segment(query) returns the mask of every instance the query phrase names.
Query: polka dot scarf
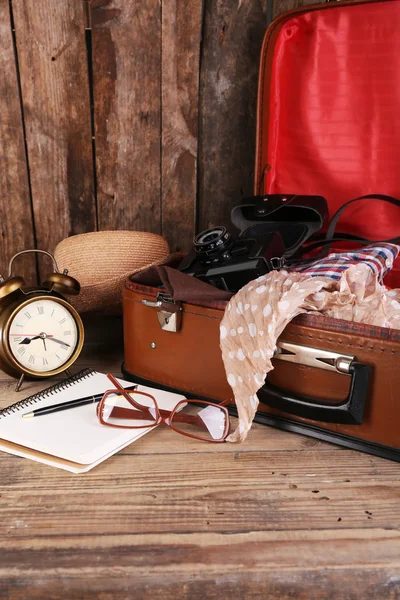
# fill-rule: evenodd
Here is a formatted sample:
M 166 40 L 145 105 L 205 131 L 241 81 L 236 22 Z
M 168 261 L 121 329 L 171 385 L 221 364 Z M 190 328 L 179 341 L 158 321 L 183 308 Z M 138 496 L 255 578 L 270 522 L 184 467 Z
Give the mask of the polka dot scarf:
M 238 428 L 227 438 L 229 442 L 244 441 L 251 426 L 258 406 L 257 391 L 262 387 L 268 372 L 273 369 L 272 362 L 277 340 L 288 323 L 299 314 L 312 311 L 331 317 L 384 327 L 400 329 L 400 289 L 388 290 L 381 283 L 384 275 L 392 266 L 400 248 L 389 243 L 378 246 L 371 246 L 358 252 L 331 254 L 325 259 L 311 264 L 301 270 L 288 270 L 274 271 L 251 282 L 240 290 L 228 303 L 220 328 L 220 341 L 223 360 L 228 381 L 232 388 L 239 416 Z

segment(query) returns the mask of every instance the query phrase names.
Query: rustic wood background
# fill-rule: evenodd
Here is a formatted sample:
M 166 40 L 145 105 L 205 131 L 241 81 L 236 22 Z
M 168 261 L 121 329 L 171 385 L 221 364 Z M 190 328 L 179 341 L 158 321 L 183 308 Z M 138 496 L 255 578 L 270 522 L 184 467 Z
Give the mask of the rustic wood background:
M 68 236 L 89 231 L 112 229 L 143 230 L 162 234 L 168 239 L 172 251 L 190 248 L 195 232 L 215 224 L 228 224 L 231 203 L 252 191 L 255 138 L 255 113 L 259 55 L 267 19 L 267 0 L 10 0 L 0 0 L 0 206 L 1 210 L 0 271 L 4 276 L 11 255 L 23 249 L 36 247 L 52 252 L 59 241 Z M 27 257 L 14 270 L 29 279 L 36 273 L 35 259 Z M 275 0 L 273 16 L 310 0 Z

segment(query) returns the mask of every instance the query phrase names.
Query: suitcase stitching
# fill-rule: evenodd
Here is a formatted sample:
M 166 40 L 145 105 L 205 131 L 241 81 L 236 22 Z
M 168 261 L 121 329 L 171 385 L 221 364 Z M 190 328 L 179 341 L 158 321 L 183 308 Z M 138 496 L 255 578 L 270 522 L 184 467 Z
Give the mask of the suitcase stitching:
M 371 350 L 374 352 L 379 352 L 395 354 L 400 354 L 400 352 L 388 349 L 382 348 L 376 348 L 369 346 L 350 344 L 330 338 L 326 338 L 316 337 L 316 336 L 290 332 L 290 336 L 293 337 L 315 340 L 322 342 L 329 342 L 333 344 L 338 345 L 346 346 L 350 348 L 355 348 Z

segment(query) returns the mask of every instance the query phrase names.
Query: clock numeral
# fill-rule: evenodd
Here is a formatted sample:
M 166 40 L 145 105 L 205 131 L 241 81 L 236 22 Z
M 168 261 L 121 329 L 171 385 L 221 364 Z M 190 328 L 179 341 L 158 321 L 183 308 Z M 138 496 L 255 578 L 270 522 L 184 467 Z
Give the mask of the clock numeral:
M 64 331 L 64 336 L 71 335 L 72 333 L 69 329 L 68 331 Z
M 61 324 L 61 325 L 66 322 L 66 318 L 63 318 L 63 319 L 58 322 Z
M 29 363 L 34 364 L 35 362 L 35 357 L 32 355 L 30 355 L 29 359 Z
M 24 347 L 23 349 L 22 347 L 18 349 L 18 352 L 21 356 L 24 355 L 26 351 Z
M 24 313 L 27 318 L 30 319 L 31 318 L 31 314 L 28 312 L 26 312 Z
M 23 328 L 23 325 L 21 324 L 16 324 L 17 327 Z
M 22 340 L 22 336 L 15 336 L 13 340 L 15 342 L 20 342 Z
M 62 360 L 60 356 L 57 354 L 54 355 L 60 360 Z
M 44 307 L 42 306 L 38 306 L 37 309 L 38 310 L 38 314 L 43 315 L 44 313 Z
M 46 358 L 44 356 L 43 358 L 43 365 L 48 365 L 48 362 Z
M 55 310 L 54 308 L 51 314 L 51 318 L 54 314 Z

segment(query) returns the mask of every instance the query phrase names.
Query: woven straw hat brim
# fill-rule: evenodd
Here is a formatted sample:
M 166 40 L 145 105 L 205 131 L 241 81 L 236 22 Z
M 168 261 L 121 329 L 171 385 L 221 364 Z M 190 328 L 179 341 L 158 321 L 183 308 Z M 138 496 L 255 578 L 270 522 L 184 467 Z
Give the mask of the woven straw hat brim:
M 169 254 L 163 259 L 143 266 L 133 271 L 130 271 L 113 280 L 109 280 L 100 284 L 93 284 L 85 287 L 80 296 L 74 296 L 70 298 L 70 302 L 74 305 L 77 310 L 82 313 L 86 312 L 99 311 L 107 307 L 115 307 L 121 305 L 122 295 L 122 291 L 126 280 L 134 274 L 138 272 L 154 266 L 159 266 L 173 262 L 178 258 L 183 258 L 183 253 Z
M 167 241 L 159 235 L 145 232 L 113 231 L 106 231 L 75 235 L 59 243 L 54 254 L 60 270 L 68 269 L 69 274 L 77 279 L 81 286 L 81 293 L 77 296 L 68 299 L 79 312 L 97 312 L 109 307 L 120 305 L 122 290 L 125 281 L 131 274 L 152 266 L 162 264 L 169 260 L 170 255 Z

